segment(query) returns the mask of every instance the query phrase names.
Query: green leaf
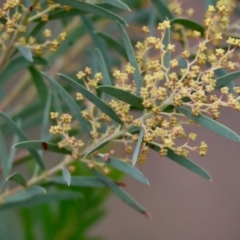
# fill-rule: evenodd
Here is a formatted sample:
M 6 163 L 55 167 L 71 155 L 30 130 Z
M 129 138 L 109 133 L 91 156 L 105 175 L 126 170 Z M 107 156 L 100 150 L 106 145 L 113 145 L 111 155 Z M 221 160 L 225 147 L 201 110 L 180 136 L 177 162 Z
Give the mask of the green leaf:
M 131 11 L 130 9 L 126 4 L 119 0 L 103 0 L 104 3 L 107 3 L 118 8 L 125 10 Z
M 132 164 L 134 167 L 136 163 L 138 158 L 139 153 L 141 146 L 143 136 L 144 132 L 143 128 L 140 128 L 140 130 L 137 143 L 133 154 L 132 160 Z
M 121 37 L 123 42 L 123 44 L 126 50 L 129 62 L 130 62 L 131 66 L 135 68 L 135 70 L 133 74 L 134 79 L 136 83 L 137 89 L 137 95 L 141 94 L 140 93 L 140 90 L 142 86 L 142 78 L 140 70 L 138 64 L 135 54 L 135 53 L 130 40 L 125 30 L 122 25 L 118 24 L 118 26 L 120 30 Z
M 55 193 L 39 194 L 37 195 L 26 199 L 14 202 L 10 202 L 2 204 L 0 204 L 0 211 L 11 209 L 16 209 L 24 207 L 30 207 L 41 204 L 46 203 L 57 201 L 72 199 L 78 199 L 82 197 L 83 196 L 79 193 L 71 191 L 62 191 L 60 192 Z
M 19 51 L 27 61 L 32 62 L 33 62 L 33 58 L 32 53 L 30 49 L 24 46 L 18 45 L 17 46 L 17 47 Z
M 93 13 L 99 16 L 100 16 L 117 21 L 123 24 L 127 25 L 126 21 L 117 15 L 105 9 L 95 5 L 78 1 L 74 0 L 68 1 L 70 0 L 55 0 L 56 3 L 59 3 L 63 5 L 66 5 L 79 10 L 84 11 L 91 13 Z
M 62 114 L 63 113 L 61 104 L 58 93 L 53 89 L 52 93 L 53 101 L 53 106 L 55 111 L 58 112 L 61 116 Z
M 165 67 L 166 68 L 168 69 L 170 67 L 171 53 L 172 52 L 168 51 L 164 54 L 163 61 L 163 63 Z M 171 31 L 170 28 L 167 28 L 165 32 L 164 38 L 163 40 L 163 44 L 164 46 L 168 46 L 168 44 L 170 44 Z
M 29 66 L 30 75 L 31 73 L 31 78 L 35 86 L 39 96 L 43 104 L 44 103 L 45 103 L 47 99 L 48 95 L 48 92 L 46 84 L 45 84 L 39 71 L 33 66 L 31 66 L 30 68 Z
M 214 71 L 214 72 L 219 78 L 224 76 L 227 75 L 227 72 L 224 70 L 220 68 L 215 70 Z M 233 83 L 234 80 L 230 82 L 225 85 L 225 86 L 229 88 L 229 92 L 233 94 L 234 94 L 234 89 L 233 89 L 235 86 L 234 81 Z
M 240 142 L 240 136 L 235 133 L 235 132 L 223 125 L 212 119 L 208 117 L 203 115 L 197 116 L 193 116 L 190 110 L 184 107 L 178 107 L 177 109 L 190 119 L 192 120 L 203 127 L 215 133 L 227 138 L 236 142 Z
M 60 76 L 65 80 L 69 82 L 72 86 L 86 98 L 91 102 L 98 108 L 112 119 L 117 122 L 117 123 L 122 124 L 122 122 L 121 120 L 112 108 L 99 98 L 88 90 L 83 86 L 77 83 L 77 82 L 70 78 L 62 74 L 57 74 Z
M 47 135 L 49 126 L 50 113 L 51 101 L 51 94 L 49 94 L 46 101 L 46 104 L 43 116 L 42 124 L 41 129 L 41 139 L 45 139 Z
M 112 96 L 113 96 L 119 100 L 120 100 L 132 106 L 142 109 L 144 109 L 144 106 L 142 104 L 143 100 L 139 97 L 133 94 L 116 87 L 104 86 L 99 86 L 98 88 L 99 90 L 111 95 Z
M 182 156 L 180 156 L 174 153 L 174 151 L 170 149 L 168 149 L 167 156 L 170 159 L 186 168 L 191 171 L 197 174 L 206 179 L 211 180 L 211 177 L 208 172 L 207 172 L 202 168 L 198 165 L 190 160 Z M 160 147 L 157 143 L 153 143 L 153 142 L 148 144 L 149 147 L 158 152 L 159 152 L 161 148 Z
M 107 143 L 108 145 L 109 140 L 103 140 L 102 142 L 98 143 L 98 144 L 93 146 L 93 147 L 89 149 L 87 153 L 85 154 L 84 158 L 85 158 L 92 153 L 100 149 L 106 145 Z
M 151 0 L 153 4 L 157 10 L 162 20 L 166 20 L 166 18 L 170 20 L 171 20 L 175 17 L 173 15 L 168 8 L 163 2 L 162 0 Z
M 29 140 L 31 141 L 26 141 L 20 142 L 14 145 L 13 148 L 21 148 L 28 149 L 43 150 L 64 154 L 71 154 L 71 151 L 68 150 L 64 148 L 59 148 L 57 144 L 49 143 L 50 142 L 45 142 L 41 140 Z
M 74 100 L 64 88 L 54 80 L 44 73 L 42 73 L 48 81 L 52 86 L 54 90 L 58 92 L 69 108 L 72 112 L 73 116 L 78 120 L 83 131 L 85 131 L 89 133 L 89 127 L 86 121 L 82 116 L 80 111 L 81 111 L 77 104 Z
M 4 70 L 0 76 L 0 86 L 5 83 L 5 81 L 9 79 L 12 75 L 16 73 L 20 70 L 33 65 L 47 65 L 47 61 L 45 59 L 38 57 L 33 57 L 33 62 L 31 62 L 27 61 L 24 57 L 19 57 L 11 61 L 10 62 L 8 65 Z
M 126 59 L 128 59 L 128 58 L 125 48 L 118 42 L 114 39 L 112 38 L 108 35 L 101 32 L 98 32 L 97 35 L 98 35 L 107 43 L 108 47 L 109 47 L 115 50 L 122 56 Z
M 106 185 L 97 178 L 96 177 L 86 176 L 72 176 L 71 179 L 71 186 L 74 187 L 106 187 Z M 60 185 L 67 185 L 66 181 L 61 177 L 53 177 L 50 179 L 50 183 L 52 183 Z
M 204 36 L 205 29 L 202 25 L 198 23 L 193 21 L 186 18 L 175 18 L 171 20 L 171 24 L 173 25 L 175 24 L 179 24 L 189 29 L 194 30 L 195 30 L 201 33 L 201 36 Z
M 71 180 L 71 175 L 67 169 L 65 168 L 63 168 L 62 171 L 62 176 L 63 180 L 67 183 L 68 186 L 70 186 Z
M 13 132 L 18 136 L 21 141 L 26 141 L 30 140 L 28 138 L 22 130 L 17 126 L 15 122 L 10 119 L 4 112 L 0 112 L 0 113 L 4 119 L 6 123 L 10 126 Z M 44 171 L 45 168 L 41 158 L 36 150 L 30 149 L 29 152 L 39 165 Z
M 17 173 L 14 173 L 9 176 L 4 180 L 8 181 L 11 180 L 19 184 L 20 185 L 24 186 L 25 188 L 26 184 L 26 181 L 24 177 L 20 173 L 16 172 Z
M 0 144 L 1 148 L 0 153 L 0 160 L 2 172 L 2 177 L 5 179 L 8 175 L 10 171 L 8 163 L 8 155 L 6 143 L 4 136 L 0 128 Z
M 97 55 L 100 68 L 103 75 L 103 84 L 109 86 L 113 85 L 112 84 L 111 79 L 108 72 L 107 67 L 101 52 L 99 49 L 96 49 L 96 51 Z
M 103 162 L 112 167 L 119 170 L 124 173 L 129 175 L 134 178 L 143 183 L 149 185 L 149 181 L 148 180 L 138 169 L 134 167 L 130 164 L 125 162 L 122 160 L 112 157 L 111 157 L 106 161 L 102 159 L 104 158 L 98 157 L 97 158 L 98 160 L 99 158 L 101 162 Z
M 225 86 L 230 83 L 230 82 L 235 80 L 240 77 L 240 71 L 235 71 L 237 72 L 230 73 L 216 79 L 216 89 L 219 89 Z
M 136 210 L 150 219 L 151 218 L 148 212 L 138 203 L 129 195 L 110 179 L 98 171 L 94 169 L 92 171 L 95 176 L 101 181 L 106 184 L 107 187 L 122 200 L 127 204 L 132 207 Z

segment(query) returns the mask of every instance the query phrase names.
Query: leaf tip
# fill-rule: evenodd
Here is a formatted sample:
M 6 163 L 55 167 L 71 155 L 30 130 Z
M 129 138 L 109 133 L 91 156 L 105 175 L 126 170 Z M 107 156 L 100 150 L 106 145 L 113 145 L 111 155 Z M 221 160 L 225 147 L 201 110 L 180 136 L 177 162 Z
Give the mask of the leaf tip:
M 150 213 L 146 211 L 144 211 L 143 214 L 145 216 L 151 221 L 152 221 L 152 217 Z

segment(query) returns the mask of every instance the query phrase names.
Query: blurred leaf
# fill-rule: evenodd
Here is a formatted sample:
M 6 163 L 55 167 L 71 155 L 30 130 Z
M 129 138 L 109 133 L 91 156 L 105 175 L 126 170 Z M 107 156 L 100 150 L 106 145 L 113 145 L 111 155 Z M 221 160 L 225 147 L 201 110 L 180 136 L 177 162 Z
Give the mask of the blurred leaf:
M 18 136 L 21 141 L 28 141 L 28 138 L 22 130 L 17 126 L 15 122 L 8 117 L 4 112 L 0 112 L 0 113 L 4 119 L 6 123 L 10 126 L 13 132 Z M 44 165 L 41 158 L 36 150 L 30 149 L 29 152 L 39 165 L 42 169 L 45 169 Z
M 143 100 L 135 95 L 129 92 L 128 92 L 116 87 L 104 86 L 103 85 L 98 87 L 99 90 L 111 95 L 112 96 L 113 96 L 119 100 L 120 100 L 132 106 L 142 109 L 144 109 L 144 107 L 142 104 Z
M 106 143 L 107 145 L 109 141 L 110 140 L 106 139 L 102 141 L 96 145 L 95 144 L 92 148 L 91 147 L 85 155 L 84 158 L 85 158 L 92 153 L 100 149 L 106 145 Z
M 168 149 L 167 156 L 170 159 L 186 168 L 191 171 L 197 174 L 206 179 L 211 180 L 211 177 L 208 172 L 207 172 L 202 168 L 198 165 L 190 160 L 182 156 L 180 156 L 174 153 L 174 151 L 170 149 Z M 161 148 L 160 147 L 157 143 L 152 142 L 147 144 L 149 147 L 158 152 L 159 152 Z
M 48 96 L 46 102 L 45 110 L 44 110 L 42 123 L 41 130 L 41 139 L 43 139 L 47 138 L 48 131 L 49 125 L 50 115 L 51 99 L 51 94 L 48 94 Z
M 193 116 L 190 110 L 184 107 L 178 107 L 177 109 L 181 112 L 187 117 L 203 127 L 211 131 L 227 138 L 234 141 L 239 142 L 240 142 L 240 136 L 230 129 L 216 121 L 204 115 L 197 116 Z
M 225 86 L 231 82 L 231 81 L 235 80 L 240 77 L 240 71 L 235 71 L 237 72 L 230 73 L 216 79 L 216 89 L 219 89 Z
M 151 217 L 149 213 L 138 203 L 129 195 L 123 190 L 118 186 L 110 179 L 109 178 L 98 171 L 94 169 L 92 171 L 95 176 L 101 181 L 106 184 L 107 187 L 115 194 L 127 204 L 132 207 L 136 210 L 150 219 Z
M 62 192 L 53 193 L 39 194 L 36 196 L 30 197 L 24 200 L 22 200 L 14 202 L 7 202 L 3 204 L 0 204 L 0 211 L 11 209 L 13 209 L 25 207 L 29 207 L 34 206 L 40 204 L 47 203 L 55 201 L 58 201 L 70 199 L 78 199 L 82 197 L 83 196 L 79 193 L 78 193 L 71 191 L 60 191 Z
M 176 24 L 179 24 L 191 30 L 195 30 L 201 33 L 201 36 L 204 36 L 205 29 L 202 25 L 198 23 L 193 21 L 186 18 L 175 18 L 171 20 L 171 25 L 174 24 L 172 25 Z
M 154 36 L 156 27 L 157 15 L 154 5 L 151 10 L 152 13 L 150 14 L 149 18 L 149 22 L 148 24 L 150 32 L 149 31 L 150 36 Z
M 134 167 L 138 159 L 138 157 L 140 150 L 142 142 L 142 140 L 144 132 L 143 128 L 140 128 L 140 131 L 138 136 L 138 140 L 133 154 L 132 160 L 132 164 Z
M 17 46 L 17 47 L 19 51 L 27 61 L 32 62 L 33 62 L 33 58 L 32 53 L 30 49 L 24 46 L 18 45 Z
M 32 31 L 29 32 L 27 38 L 31 37 L 30 36 L 34 37 L 38 36 L 37 35 L 43 28 L 46 24 L 47 23 L 42 21 L 38 23 L 37 23 L 32 30 Z
M 121 120 L 112 108 L 109 106 L 103 101 L 95 95 L 89 91 L 83 86 L 78 83 L 72 79 L 62 74 L 57 74 L 60 76 L 65 80 L 69 82 L 70 82 L 71 86 L 72 86 L 86 98 L 91 102 L 98 108 L 112 119 L 117 122 L 117 123 L 122 124 L 122 122 Z
M 73 8 L 77 9 L 91 13 L 93 13 L 99 16 L 106 17 L 106 18 L 114 20 L 126 25 L 128 25 L 127 24 L 124 19 L 123 19 L 112 12 L 109 11 L 96 5 L 91 4 L 87 3 L 81 2 L 74 0 L 68 1 L 70 0 L 55 0 L 56 3 L 60 3 L 60 4 L 69 6 Z
M 71 187 L 106 187 L 106 185 L 97 178 L 96 177 L 86 176 L 72 176 L 71 179 Z M 67 185 L 66 181 L 61 177 L 53 177 L 50 179 L 50 183 L 52 183 L 62 185 Z
M 141 88 L 143 83 L 142 82 L 142 78 L 140 70 L 138 64 L 135 54 L 135 53 L 130 40 L 125 30 L 122 25 L 118 24 L 118 28 L 119 27 L 122 40 L 127 53 L 129 62 L 130 62 L 131 66 L 135 68 L 135 70 L 133 74 L 134 79 L 136 83 L 137 89 L 137 95 L 141 94 L 140 93 L 140 88 Z
M 59 148 L 57 144 L 49 143 L 50 142 L 45 142 L 41 140 L 28 140 L 30 141 L 25 141 L 17 143 L 12 147 L 15 148 L 22 148 L 29 149 L 42 150 L 59 153 L 64 154 L 71 154 L 71 151 L 64 148 Z
M 98 49 L 96 49 L 97 57 L 98 57 L 98 61 L 101 71 L 103 75 L 103 81 L 102 79 L 103 84 L 107 86 L 107 85 L 110 86 L 112 85 L 111 78 L 110 78 L 108 70 L 103 57 L 101 51 Z
M 164 55 L 163 60 L 164 66 L 168 69 L 170 67 L 171 53 L 171 52 L 167 50 L 165 54 Z M 164 46 L 168 46 L 169 43 L 170 45 L 171 32 L 170 28 L 167 28 L 165 32 L 164 39 L 163 37 L 163 42 Z
M 118 42 L 114 39 L 109 36 L 108 35 L 101 32 L 96 33 L 107 43 L 108 47 L 113 49 L 115 50 L 122 56 L 126 59 L 128 59 L 128 58 L 125 48 Z
M 33 82 L 35 86 L 39 96 L 43 104 L 44 103 L 45 103 L 47 99 L 48 95 L 48 92 L 46 84 L 45 84 L 39 71 L 33 66 L 29 67 L 29 70 L 31 75 L 31 79 Z
M 8 155 L 7 148 L 4 136 L 0 128 L 0 144 L 1 148 L 0 153 L 0 160 L 2 172 L 2 176 L 4 180 L 8 175 L 10 171 L 8 163 Z
M 219 78 L 224 76 L 228 74 L 227 73 L 225 70 L 221 69 L 216 69 L 214 72 Z M 234 93 L 234 89 L 233 89 L 235 85 L 233 81 L 234 81 L 234 80 L 230 82 L 225 85 L 225 86 L 229 88 L 229 92 L 232 93 Z
M 205 0 L 205 5 L 206 9 L 207 9 L 209 5 L 216 6 L 217 0 Z
M 125 162 L 122 160 L 112 157 L 111 157 L 106 161 L 102 159 L 104 158 L 99 157 L 96 159 L 101 159 L 101 162 L 103 162 L 112 167 L 119 170 L 124 173 L 129 175 L 134 178 L 143 183 L 149 185 L 149 181 L 148 180 L 138 169 L 134 167 L 130 164 Z
M 104 0 L 102 1 L 118 8 L 125 10 L 131 11 L 130 9 L 126 4 L 119 0 Z
M 63 180 L 67 183 L 68 186 L 70 186 L 71 180 L 71 175 L 67 169 L 65 168 L 63 168 L 62 171 L 62 176 Z
M 73 115 L 79 122 L 82 130 L 86 132 L 88 132 L 90 135 L 89 126 L 86 121 L 82 116 L 80 111 L 81 111 L 77 104 L 74 100 L 64 88 L 54 80 L 44 73 L 42 73 L 51 85 L 52 85 L 53 89 L 59 93 L 71 111 Z
M 157 10 L 160 16 L 162 21 L 165 20 L 166 20 L 166 17 L 168 20 L 172 20 L 174 17 L 173 15 L 168 8 L 163 2 L 162 0 L 151 0 L 151 1 Z
M 31 62 L 27 61 L 24 57 L 19 57 L 11 61 L 10 62 L 4 70 L 0 76 L 0 86 L 5 83 L 5 81 L 11 77 L 12 75 L 16 73 L 20 70 L 33 65 L 47 65 L 48 62 L 44 59 L 39 57 L 33 57 L 33 62 Z
M 7 173 L 9 174 L 12 168 L 13 163 L 16 152 L 16 149 L 15 148 L 11 148 L 9 156 L 7 161 L 8 165 L 9 172 Z M 12 144 L 9 145 L 12 146 L 18 142 L 19 140 L 18 136 L 16 135 L 13 136 Z
M 61 115 L 63 113 L 61 103 L 57 92 L 54 88 L 52 92 L 53 100 L 54 110 L 60 114 Z
M 25 188 L 26 184 L 26 181 L 24 177 L 20 173 L 16 172 L 17 173 L 14 173 L 7 177 L 5 180 L 8 181 L 10 180 L 15 182 L 19 184 L 20 185 L 24 186 Z

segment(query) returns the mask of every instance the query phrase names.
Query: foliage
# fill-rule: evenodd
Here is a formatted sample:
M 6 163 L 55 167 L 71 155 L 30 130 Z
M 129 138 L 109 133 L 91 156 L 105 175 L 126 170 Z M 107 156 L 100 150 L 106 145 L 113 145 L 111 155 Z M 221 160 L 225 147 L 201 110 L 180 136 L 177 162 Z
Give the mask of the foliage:
M 7 0 L 0 10 L 1 51 L 0 62 L 0 83 L 1 89 L 0 117 L 0 161 L 1 165 L 0 210 L 7 217 L 0 220 L 0 225 L 8 229 L 9 224 L 7 211 L 18 217 L 22 225 L 13 233 L 6 233 L 5 229 L 0 229 L 0 239 L 13 239 L 20 235 L 25 239 L 37 239 L 35 230 L 37 225 L 40 233 L 39 239 L 99 239 L 90 237 L 88 231 L 106 212 L 103 204 L 109 192 L 116 194 L 120 199 L 147 218 L 151 218 L 147 210 L 124 191 L 125 183 L 120 181 L 125 173 L 145 184 L 149 184 L 148 180 L 137 168 L 138 164 L 144 164 L 150 150 L 158 151 L 160 157 L 166 157 L 204 178 L 210 180 L 210 174 L 188 158 L 190 151 L 197 152 L 201 157 L 207 154 L 207 143 L 201 139 L 199 144 L 192 145 L 197 136 L 194 132 L 188 132 L 186 125 L 198 125 L 236 142 L 240 141 L 239 135 L 217 121 L 222 107 L 227 107 L 240 112 L 240 87 L 234 85 L 234 81 L 239 78 L 238 49 L 240 42 L 237 32 L 238 26 L 230 17 L 237 5 L 237 1 L 222 0 L 216 1 L 206 1 L 206 10 L 203 25 L 193 20 L 194 12 L 192 8 L 183 11 L 180 0 L 166 2 L 161 0 L 143 1 L 93 1 L 65 0 L 33 1 Z M 112 142 L 125 150 L 121 155 L 113 147 Z M 34 139 L 27 137 L 34 133 Z

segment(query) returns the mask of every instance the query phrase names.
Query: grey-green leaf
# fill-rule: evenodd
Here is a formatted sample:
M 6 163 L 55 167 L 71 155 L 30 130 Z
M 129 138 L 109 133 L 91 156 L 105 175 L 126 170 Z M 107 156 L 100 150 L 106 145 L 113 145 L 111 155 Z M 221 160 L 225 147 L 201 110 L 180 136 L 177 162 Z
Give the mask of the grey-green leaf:
M 8 155 L 6 141 L 6 140 L 0 128 L 0 144 L 1 148 L 0 153 L 0 161 L 2 172 L 2 176 L 4 179 L 8 176 L 10 169 L 9 170 L 8 159 L 9 158 Z
M 123 172 L 127 174 L 141 182 L 145 184 L 149 185 L 149 181 L 148 180 L 138 169 L 134 167 L 130 164 L 125 162 L 122 160 L 112 157 L 111 157 L 106 161 L 99 157 L 99 158 L 96 159 L 101 159 L 101 161 L 106 163 L 106 164 Z
M 178 107 L 177 109 L 190 119 L 192 120 L 203 127 L 215 133 L 227 138 L 236 142 L 240 142 L 240 136 L 236 133 L 230 129 L 216 121 L 204 115 L 197 116 L 193 116 L 190 109 L 183 107 Z
M 72 176 L 71 179 L 71 186 L 74 187 L 106 187 L 106 185 L 97 178 L 96 177 L 86 176 Z M 66 181 L 61 177 L 53 177 L 50 179 L 50 183 L 53 183 L 59 185 L 67 185 Z
M 63 168 L 62 171 L 62 176 L 63 180 L 67 183 L 68 186 L 70 186 L 71 180 L 71 175 L 67 169 L 65 168 Z
M 138 159 L 138 157 L 140 150 L 143 136 L 144 132 L 143 128 L 141 126 L 140 130 L 137 143 L 133 154 L 132 160 L 132 164 L 134 167 Z
M 195 30 L 201 33 L 201 36 L 205 35 L 204 34 L 205 29 L 202 25 L 198 23 L 193 21 L 186 18 L 175 18 L 171 20 L 171 24 L 179 24 L 189 29 L 194 30 Z
M 174 153 L 174 151 L 170 149 L 168 149 L 167 156 L 170 159 L 186 168 L 191 171 L 206 179 L 211 180 L 211 177 L 207 171 L 206 171 L 198 165 L 187 158 L 178 155 Z M 161 148 L 160 147 L 158 144 L 152 142 L 148 144 L 149 147 L 158 152 L 159 152 Z
M 216 89 L 219 89 L 225 86 L 229 83 L 235 80 L 240 77 L 240 71 L 235 71 L 237 72 L 230 73 L 216 79 Z
M 9 176 L 4 180 L 8 181 L 11 180 L 25 187 L 26 185 L 26 181 L 22 174 L 21 174 L 17 172 L 15 173 L 14 173 Z
M 10 61 L 10 62 L 6 68 L 4 70 L 0 76 L 0 86 L 5 83 L 5 81 L 9 79 L 12 75 L 16 73 L 20 70 L 33 65 L 47 65 L 48 62 L 44 59 L 39 57 L 33 57 L 33 62 L 30 62 L 23 57 L 22 56 Z
M 24 46 L 20 45 L 17 46 L 17 47 L 19 51 L 27 61 L 32 62 L 33 62 L 33 58 L 32 53 L 30 49 Z
M 112 96 L 113 96 L 119 100 L 120 100 L 132 106 L 142 109 L 144 109 L 144 107 L 142 104 L 143 100 L 135 95 L 129 92 L 128 92 L 116 87 L 106 86 L 99 86 L 98 88 L 99 90 L 104 92 Z
M 163 59 L 163 63 L 166 69 L 167 67 L 167 70 L 170 66 L 171 52 L 169 51 L 167 51 L 164 56 Z M 163 41 L 164 46 L 168 46 L 168 44 L 170 44 L 171 31 L 170 28 L 167 28 L 165 32 L 164 38 Z
M 114 193 L 122 200 L 127 204 L 132 207 L 136 210 L 142 214 L 143 214 L 148 218 L 150 219 L 151 217 L 149 213 L 137 202 L 129 195 L 110 179 L 109 178 L 98 171 L 94 169 L 92 171 L 95 176 L 104 183 L 105 183 L 108 188 Z
M 136 83 L 137 89 L 137 94 L 139 97 L 140 93 L 140 90 L 142 86 L 143 82 L 142 83 L 142 78 L 140 70 L 138 64 L 135 54 L 135 53 L 130 40 L 125 30 L 122 25 L 118 24 L 119 27 L 122 40 L 127 53 L 129 62 L 130 62 L 131 66 L 135 68 L 135 70 L 133 74 L 134 79 Z
M 95 95 L 88 90 L 83 86 L 78 83 L 72 79 L 62 74 L 58 74 L 65 80 L 66 80 L 71 83 L 72 86 L 78 91 L 86 98 L 91 102 L 98 108 L 112 119 L 117 122 L 117 123 L 122 124 L 122 122 L 121 120 L 111 107 L 109 106 L 103 101 Z
M 99 143 L 95 145 L 87 151 L 87 152 L 84 157 L 85 158 L 92 153 L 100 149 L 106 145 L 107 143 L 108 145 L 109 140 L 106 139 L 104 140 Z
M 10 126 L 13 132 L 18 136 L 21 141 L 26 141 L 30 140 L 28 138 L 22 130 L 18 127 L 14 121 L 7 116 L 4 112 L 0 112 L 0 113 L 4 119 L 6 123 Z M 37 151 L 33 149 L 29 149 L 29 152 L 39 165 L 42 169 L 45 169 L 43 162 L 40 156 Z
M 24 207 L 29 207 L 34 206 L 40 204 L 52 202 L 57 201 L 72 199 L 78 199 L 82 197 L 82 194 L 76 192 L 70 191 L 62 191 L 60 192 L 43 194 L 39 194 L 35 196 L 28 198 L 27 199 L 14 202 L 7 202 L 3 204 L 0 204 L 0 211 L 11 209 L 16 209 Z
M 104 0 L 102 1 L 111 5 L 121 9 L 130 11 L 130 9 L 126 4 L 119 0 Z
M 72 112 L 73 116 L 78 120 L 83 131 L 85 131 L 89 133 L 89 127 L 86 121 L 82 116 L 80 112 L 81 111 L 77 104 L 74 100 L 63 87 L 45 73 L 42 73 L 48 81 L 52 86 L 54 90 L 55 90 L 60 94 L 62 98 L 65 102 L 69 108 Z
M 106 17 L 106 18 L 114 20 L 126 25 L 127 25 L 126 21 L 117 15 L 103 8 L 96 5 L 91 4 L 74 0 L 68 1 L 70 0 L 55 0 L 56 3 L 60 3 L 60 4 L 69 6 L 73 8 L 81 10 L 86 12 L 93 13 L 99 16 Z
M 166 18 L 170 20 L 174 18 L 173 14 L 172 14 L 168 8 L 162 0 L 151 0 L 153 4 L 157 10 L 162 20 L 166 20 Z
M 23 148 L 28 149 L 43 150 L 64 154 L 71 154 L 71 151 L 64 148 L 59 148 L 57 144 L 55 144 L 47 142 L 40 140 L 28 140 L 30 141 L 26 141 L 20 142 L 14 145 L 13 148 Z

